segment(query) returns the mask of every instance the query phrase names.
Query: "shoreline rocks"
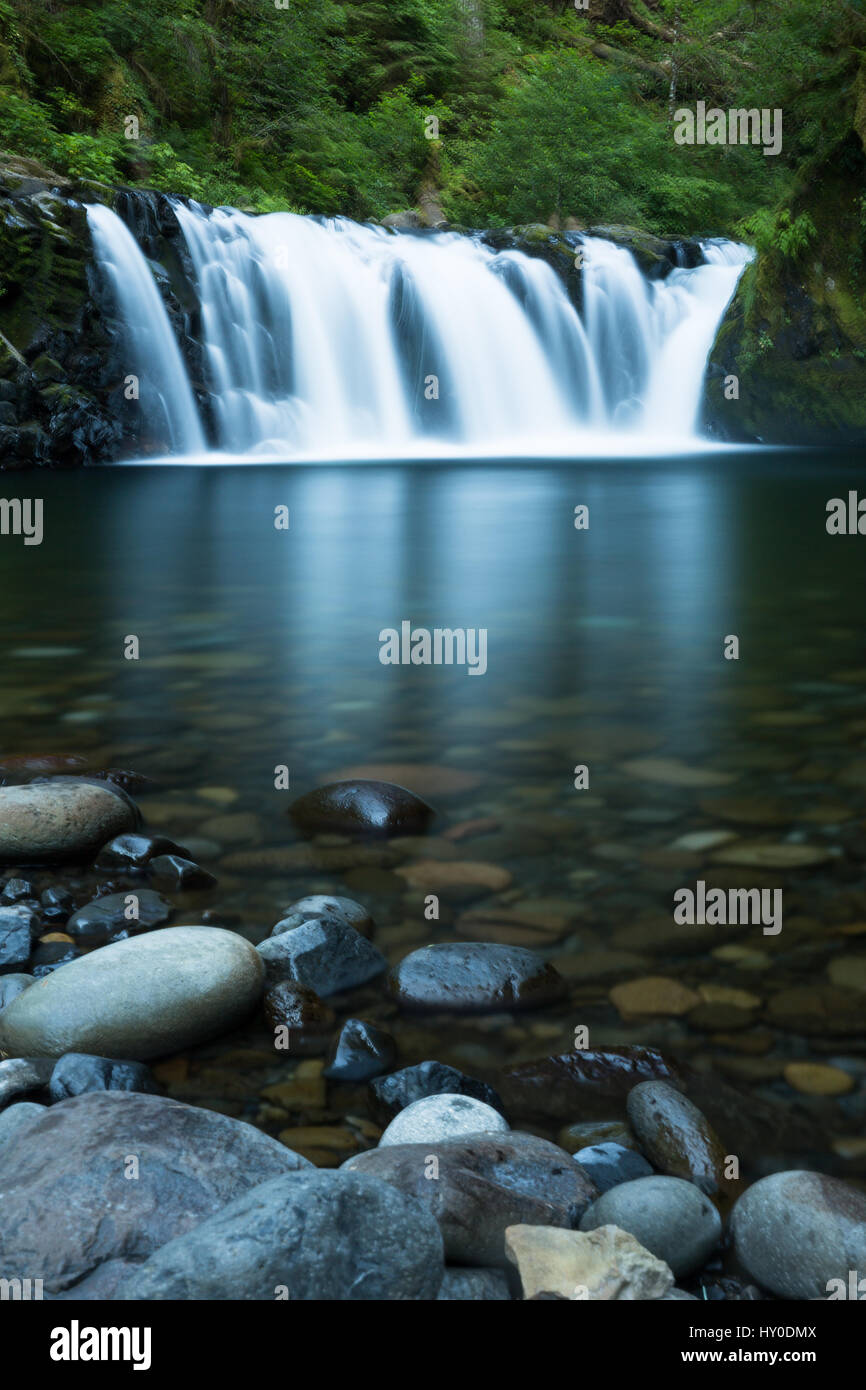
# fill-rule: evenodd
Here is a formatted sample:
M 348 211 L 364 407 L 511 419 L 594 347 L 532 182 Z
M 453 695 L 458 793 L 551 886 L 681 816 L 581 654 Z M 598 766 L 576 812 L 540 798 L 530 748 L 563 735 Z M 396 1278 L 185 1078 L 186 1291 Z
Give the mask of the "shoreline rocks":
M 731 1227 L 735 1255 L 752 1279 L 782 1299 L 849 1298 L 849 1271 L 857 1271 L 856 1280 L 866 1279 L 866 1194 L 843 1181 L 817 1173 L 795 1170 L 770 1175 L 753 1184 L 739 1199 L 732 1212 Z
M 18 786 L 0 787 L 0 864 L 21 864 L 55 863 L 85 859 L 114 837 L 136 828 L 139 818 L 135 805 L 123 791 L 107 783 L 72 777 L 54 777 Z

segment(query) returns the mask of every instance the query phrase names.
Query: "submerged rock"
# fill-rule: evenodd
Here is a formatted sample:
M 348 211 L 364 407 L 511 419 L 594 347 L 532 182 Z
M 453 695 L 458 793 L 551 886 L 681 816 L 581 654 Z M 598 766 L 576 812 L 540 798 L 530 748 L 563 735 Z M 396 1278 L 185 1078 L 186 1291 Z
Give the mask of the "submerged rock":
M 441 1235 L 435 1221 L 421 1203 L 367 1174 L 310 1170 L 279 1177 L 252 1189 L 191 1230 L 162 1247 L 119 1289 L 117 1298 L 135 1300 L 275 1300 L 387 1301 L 430 1300 L 436 1297 L 444 1271 Z
M 272 1178 L 310 1166 L 305 1159 L 253 1127 L 220 1114 L 156 1096 L 122 1092 L 100 1092 L 62 1101 L 19 1129 L 0 1148 L 0 1180 L 4 1217 L 0 1227 L 0 1264 L 6 1277 L 41 1278 L 48 1296 L 90 1299 L 112 1298 L 122 1278 L 169 1241 L 199 1224 L 245 1191 Z
M 107 785 L 78 778 L 56 777 L 19 786 L 0 787 L 0 862 L 20 864 L 85 860 L 113 836 L 135 828 L 138 816 L 135 806 L 123 792 Z
M 71 962 L 30 987 L 0 1013 L 0 1050 L 15 1056 L 60 1056 L 69 1052 L 142 1060 L 171 1053 L 236 1027 L 258 1002 L 264 983 L 264 967 L 256 950 L 240 936 L 217 928 L 182 926 L 114 943 Z
M 443 943 L 426 946 L 409 954 L 392 971 L 388 980 L 388 992 L 403 1008 L 428 1011 L 485 1012 L 536 1007 L 562 998 L 566 991 L 566 985 L 554 968 L 538 954 L 528 949 L 473 942 L 452 944 Z
M 289 1055 L 310 1056 L 325 1052 L 336 1021 L 336 1013 L 321 1000 L 314 991 L 289 979 L 268 987 L 264 997 L 264 1012 L 269 1028 L 276 1034 L 278 1030 L 285 1030 L 284 1041 Z
M 142 834 L 124 834 L 111 840 L 102 847 L 95 861 L 95 868 L 113 871 L 121 870 L 130 871 L 144 868 L 155 858 L 162 855 L 185 855 L 186 851 L 169 838 L 161 836 L 149 836 Z
M 169 920 L 174 911 L 173 905 L 153 890 L 137 888 L 133 891 L 110 894 L 87 903 L 69 916 L 65 930 L 70 936 L 86 945 L 102 944 L 121 934 L 128 935 L 146 931 Z
M 368 1020 L 355 1018 L 346 1020 L 330 1051 L 324 1073 L 328 1079 L 351 1083 L 363 1083 L 379 1075 L 393 1065 L 396 1055 L 396 1045 L 391 1035 Z
M 297 799 L 289 809 L 289 814 L 297 826 L 306 833 L 334 832 L 363 836 L 387 836 L 420 834 L 426 830 L 435 814 L 431 807 L 406 788 L 391 783 L 360 780 L 336 782 L 314 790 Z

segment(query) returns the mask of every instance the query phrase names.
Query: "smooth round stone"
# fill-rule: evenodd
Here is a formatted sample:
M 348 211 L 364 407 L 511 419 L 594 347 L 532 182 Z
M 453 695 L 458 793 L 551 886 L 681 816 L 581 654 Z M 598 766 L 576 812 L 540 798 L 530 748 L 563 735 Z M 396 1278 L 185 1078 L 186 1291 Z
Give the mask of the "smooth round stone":
M 605 1225 L 617 1226 L 631 1234 L 651 1253 L 668 1264 L 676 1277 L 688 1274 L 701 1267 L 718 1244 L 722 1231 L 721 1217 L 710 1200 L 691 1183 L 677 1177 L 649 1176 L 619 1185 L 604 1193 L 585 1213 L 580 1222 L 581 1231 L 590 1231 Z
M 113 943 L 69 963 L 32 986 L 0 1013 L 0 1050 L 12 1056 L 60 1056 L 71 1051 L 140 1061 L 171 1053 L 233 1029 L 248 1015 L 261 997 L 265 972 L 259 953 L 239 935 L 218 928 L 181 926 Z
M 274 926 L 270 936 L 275 936 L 293 928 L 308 920 L 329 919 L 337 918 L 347 923 L 363 936 L 369 939 L 373 937 L 374 921 L 367 909 L 353 900 L 345 897 L 320 894 L 305 897 L 290 904 L 283 919 Z
M 360 780 L 333 783 L 311 791 L 294 802 L 289 809 L 289 814 L 296 825 L 306 833 L 334 832 L 353 835 L 391 836 L 420 834 L 426 830 L 435 814 L 432 808 L 406 788 L 388 782 Z
M 87 903 L 72 914 L 66 923 L 66 932 L 78 941 L 88 944 L 103 943 L 120 933 L 131 934 L 148 930 L 167 921 L 175 910 L 172 904 L 154 890 L 138 888 L 134 891 L 110 894 Z M 127 916 L 133 896 L 136 901 L 136 916 Z
M 37 1119 L 19 1128 L 0 1148 L 0 1190 L 3 1194 L 3 1220 L 0 1224 L 0 1264 L 5 1278 L 42 1278 L 47 1296 L 101 1300 L 113 1297 L 117 1284 L 160 1247 L 203 1221 L 250 1188 L 282 1174 L 312 1167 L 306 1159 L 252 1126 L 212 1111 L 153 1095 L 114 1091 L 86 1094 L 54 1104 Z
M 0 1011 L 4 1008 L 34 983 L 34 978 L 31 974 L 11 972 L 0 976 Z
M 628 1117 L 642 1149 L 658 1170 L 666 1174 L 687 1179 L 710 1196 L 731 1185 L 724 1175 L 726 1153 L 725 1148 L 700 1110 L 682 1093 L 663 1081 L 649 1081 L 638 1084 L 630 1091 L 627 1100 Z
M 324 1074 L 328 1079 L 354 1083 L 363 1083 L 384 1072 L 393 1064 L 396 1057 L 396 1045 L 391 1035 L 368 1020 L 352 1018 L 346 1021 L 330 1052 Z
M 502 1102 L 494 1089 L 484 1082 L 461 1072 L 453 1067 L 434 1060 L 427 1060 L 372 1081 L 370 1087 L 374 1114 L 380 1123 L 386 1124 L 397 1114 L 415 1101 L 425 1097 L 444 1093 L 473 1097 L 504 1114 Z
M 60 1101 L 76 1095 L 99 1091 L 129 1091 L 145 1093 L 156 1093 L 158 1088 L 150 1069 L 141 1063 L 112 1059 L 80 1053 L 68 1053 L 57 1061 L 52 1071 L 49 1083 L 49 1095 L 52 1101 Z
M 393 1119 L 381 1136 L 379 1148 L 394 1145 L 447 1141 L 473 1134 L 508 1133 L 509 1127 L 503 1116 L 495 1109 L 470 1097 L 445 1093 L 424 1098 L 410 1104 Z
M 770 1175 L 756 1182 L 738 1199 L 730 1219 L 735 1253 L 747 1273 L 762 1287 L 784 1299 L 827 1299 L 835 1292 L 838 1297 L 851 1297 L 848 1287 L 849 1271 L 857 1271 L 857 1281 L 866 1277 L 866 1194 L 843 1181 L 814 1172 L 793 1170 Z M 842 1280 L 842 1286 L 832 1284 L 833 1280 Z
M 437 1301 L 510 1301 L 512 1297 L 507 1279 L 503 1273 L 493 1269 L 448 1267 L 445 1271 L 437 1297 Z
M 284 1041 L 289 1045 L 284 1050 L 291 1056 L 311 1056 L 325 1052 L 336 1022 L 336 1013 L 321 1000 L 315 992 L 293 981 L 285 981 L 265 989 L 264 1008 L 266 1020 L 276 1039 L 277 1031 L 285 1029 Z
M 325 997 L 355 988 L 382 974 L 387 967 L 386 959 L 375 947 L 344 921 L 336 919 L 309 920 L 289 931 L 268 938 L 256 948 L 265 965 L 269 985 L 291 979 Z
M 86 859 L 114 836 L 135 829 L 138 818 L 136 807 L 121 790 L 82 779 L 58 777 L 25 785 L 0 788 L 0 862 L 24 864 Z
M 19 1130 L 31 1124 L 42 1116 L 47 1109 L 45 1105 L 30 1101 L 18 1101 L 0 1112 L 0 1145 L 11 1139 Z
M 155 1252 L 118 1291 L 117 1298 L 133 1300 L 273 1300 L 281 1296 L 291 1301 L 398 1301 L 435 1299 L 443 1277 L 443 1242 L 436 1222 L 422 1204 L 375 1177 L 346 1171 L 307 1170 L 271 1180 L 244 1194 L 221 1211 Z
M 451 944 L 445 943 L 429 945 L 409 954 L 393 969 L 388 978 L 388 989 L 393 998 L 404 1008 L 424 1011 L 489 1012 L 535 1007 L 562 998 L 566 991 L 565 983 L 553 967 L 533 950 L 475 942 Z
M 578 1150 L 574 1155 L 575 1160 L 593 1181 L 601 1194 L 625 1182 L 652 1175 L 652 1167 L 641 1154 L 614 1142 L 604 1142 Z
M 95 868 L 113 871 L 121 870 L 130 871 L 143 868 L 155 858 L 164 855 L 184 855 L 188 852 L 167 837 L 138 834 L 125 834 L 114 838 L 102 847 L 95 861 Z

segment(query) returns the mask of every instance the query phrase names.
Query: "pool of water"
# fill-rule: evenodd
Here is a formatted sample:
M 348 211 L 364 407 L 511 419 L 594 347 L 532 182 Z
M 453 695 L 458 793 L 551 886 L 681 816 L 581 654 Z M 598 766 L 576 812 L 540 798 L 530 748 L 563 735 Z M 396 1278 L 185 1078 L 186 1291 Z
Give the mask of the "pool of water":
M 826 502 L 857 487 L 856 460 L 840 455 L 748 451 L 663 460 L 293 467 L 139 468 L 5 475 L 3 495 L 44 499 L 44 542 L 1 536 L 3 752 L 82 753 L 96 766 L 130 768 L 154 781 L 138 798 L 148 827 L 174 837 L 219 878 L 211 891 L 178 897 L 174 921 L 225 920 L 258 942 L 293 900 L 311 891 L 342 892 L 369 905 L 378 924 L 377 942 L 392 961 L 429 940 L 486 939 L 533 945 L 555 962 L 571 983 L 569 1002 L 535 1013 L 464 1020 L 401 1018 L 374 987 L 358 993 L 351 1008 L 393 1029 L 403 1065 L 432 1056 L 487 1076 L 516 1061 L 570 1050 L 576 1026 L 588 1026 L 591 1046 L 649 1042 L 757 1098 L 774 1098 L 807 1117 L 826 1170 L 863 1173 L 866 1096 L 866 880 L 866 661 L 864 629 L 866 537 L 826 534 Z M 324 1084 L 304 1062 L 295 1100 L 262 1095 L 273 1083 L 297 1076 L 297 1063 L 275 1058 L 262 1023 L 162 1067 L 169 1094 L 236 1113 L 276 1133 L 304 1125 L 318 1161 L 335 1162 L 372 1141 L 359 1092 Z M 303 852 L 285 811 L 292 797 L 356 769 L 410 784 L 440 813 L 427 842 L 359 846 L 328 837 Z M 724 887 L 783 889 L 784 929 L 674 927 L 673 893 L 701 880 Z M 379 633 L 407 621 L 414 627 L 486 629 L 487 671 L 475 677 L 461 666 L 382 665 Z M 439 922 L 424 919 L 424 897 L 398 870 L 427 858 L 506 869 L 506 887 L 442 890 Z M 691 991 L 689 1009 L 636 1015 L 610 995 L 625 983 L 661 976 Z M 791 1063 L 829 1063 L 851 1082 L 839 1095 L 808 1095 L 790 1082 Z M 279 766 L 289 768 L 290 790 L 274 787 Z M 575 529 L 578 506 L 589 507 L 589 529 Z M 588 788 L 574 788 L 576 766 L 588 767 Z M 739 660 L 725 659 L 729 637 L 739 638 Z M 139 659 L 124 657 L 134 635 Z

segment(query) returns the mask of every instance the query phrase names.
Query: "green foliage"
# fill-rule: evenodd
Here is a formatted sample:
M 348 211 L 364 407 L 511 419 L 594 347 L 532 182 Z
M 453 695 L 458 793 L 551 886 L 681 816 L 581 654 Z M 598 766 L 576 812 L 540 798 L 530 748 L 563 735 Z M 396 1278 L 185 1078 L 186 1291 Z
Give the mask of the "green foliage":
M 784 260 L 795 262 L 801 258 L 818 237 L 817 228 L 808 212 L 803 212 L 794 218 L 787 207 L 774 211 L 760 209 L 740 222 L 739 233 L 763 255 L 779 254 Z

